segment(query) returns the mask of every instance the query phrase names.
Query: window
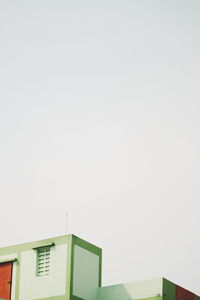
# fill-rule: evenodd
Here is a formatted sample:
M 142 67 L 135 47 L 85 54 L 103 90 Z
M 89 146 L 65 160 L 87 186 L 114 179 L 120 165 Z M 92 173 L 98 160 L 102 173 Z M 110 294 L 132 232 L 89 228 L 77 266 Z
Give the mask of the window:
M 49 246 L 45 247 L 39 248 L 37 250 L 37 267 L 36 272 L 37 276 L 42 276 L 49 275 L 50 273 L 51 254 L 51 251 Z

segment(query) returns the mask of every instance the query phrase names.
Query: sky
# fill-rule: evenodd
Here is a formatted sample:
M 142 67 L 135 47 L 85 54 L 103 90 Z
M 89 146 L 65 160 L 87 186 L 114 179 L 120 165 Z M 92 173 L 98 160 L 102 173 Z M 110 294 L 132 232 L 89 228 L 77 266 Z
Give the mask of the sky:
M 99 1 L 63 0 L 1 0 L 0 5 L 0 217 L 0 247 L 72 233 L 103 248 L 103 284 L 107 285 L 158 277 L 165 277 L 200 295 L 200 213 L 200 84 L 200 0 L 137 0 L 103 0 Z M 66 211 L 68 216 L 66 225 Z

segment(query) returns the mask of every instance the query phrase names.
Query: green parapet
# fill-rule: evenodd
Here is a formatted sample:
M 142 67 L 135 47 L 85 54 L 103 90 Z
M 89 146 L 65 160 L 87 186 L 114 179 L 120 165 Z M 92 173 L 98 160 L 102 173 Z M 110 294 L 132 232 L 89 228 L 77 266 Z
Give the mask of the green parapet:
M 33 299 L 36 300 L 66 300 L 66 296 L 52 296 L 54 297 L 49 297 L 45 298 Z
M 72 235 L 71 238 L 71 257 L 70 278 L 70 282 L 69 286 L 70 290 L 68 294 L 68 299 L 73 300 L 83 300 L 92 299 L 96 297 L 97 290 L 101 285 L 102 256 L 102 249 L 84 240 Z M 96 276 L 96 282 L 92 287 L 92 282 Z M 89 276 L 92 281 L 90 284 L 88 281 Z M 93 260 L 95 257 L 96 265 Z M 83 259 L 83 253 L 85 257 Z M 89 288 L 91 290 L 89 293 Z M 86 260 L 89 259 L 89 261 Z
M 23 244 L 1 248 L 0 249 L 0 263 L 12 263 L 14 276 L 12 283 L 14 287 L 12 294 L 15 300 L 26 300 L 30 299 L 39 300 L 93 300 L 98 288 L 101 286 L 101 274 L 102 250 L 94 245 L 84 240 L 73 235 L 69 235 Z M 47 247 L 54 251 L 64 245 L 62 254 L 65 262 L 64 264 L 61 256 L 55 256 L 51 263 L 55 275 L 55 269 L 54 269 L 56 261 L 59 261 L 62 266 L 62 274 L 58 272 L 60 269 L 57 268 L 57 274 L 55 280 L 55 284 L 60 283 L 59 274 L 62 275 L 62 286 L 59 291 L 54 294 L 48 291 L 48 284 L 47 286 L 46 293 L 41 293 L 40 291 L 43 287 L 41 284 L 37 289 L 38 293 L 31 295 L 31 288 L 27 293 L 28 286 L 27 282 L 35 283 L 36 287 L 39 280 L 37 273 L 38 263 L 38 250 Z M 30 279 L 27 275 L 26 271 L 30 272 Z M 1 294 L 0 296 L 0 300 L 4 300 Z M 28 258 L 28 263 L 23 263 Z M 46 280 L 51 284 L 47 277 L 46 276 Z M 46 296 L 43 298 L 39 295 Z M 96 278 L 94 284 L 94 278 Z
M 168 280 L 164 278 L 163 279 L 163 300 L 176 300 L 176 285 Z
M 155 297 L 151 297 L 138 299 L 136 300 L 162 300 L 163 299 L 162 296 L 153 296 Z M 135 299 L 130 299 L 133 300 Z
M 13 275 L 12 280 L 12 298 L 15 300 L 110 300 L 176 300 L 176 296 L 181 299 L 188 299 L 187 294 L 192 295 L 192 300 L 200 300 L 200 297 L 180 287 L 164 278 L 158 278 L 103 287 L 101 286 L 102 268 L 102 249 L 84 240 L 73 235 L 68 235 L 24 244 L 0 248 L 0 264 L 11 263 Z M 53 271 L 50 277 L 40 278 L 37 273 L 38 260 L 40 249 L 47 249 L 51 249 L 52 255 L 51 263 L 47 260 L 49 269 L 49 264 Z M 0 293 L 0 300 L 5 300 L 4 293 Z M 38 285 L 39 279 L 43 280 L 43 284 Z M 33 287 L 35 292 L 33 293 Z

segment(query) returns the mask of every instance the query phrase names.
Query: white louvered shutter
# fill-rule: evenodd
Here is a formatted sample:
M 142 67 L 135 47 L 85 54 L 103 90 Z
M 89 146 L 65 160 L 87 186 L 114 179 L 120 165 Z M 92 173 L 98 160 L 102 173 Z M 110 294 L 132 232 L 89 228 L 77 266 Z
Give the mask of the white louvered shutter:
M 50 253 L 51 255 L 50 247 L 45 247 L 47 248 L 41 248 L 37 250 L 37 276 L 44 276 L 49 274 L 50 272 L 50 264 L 51 260 Z

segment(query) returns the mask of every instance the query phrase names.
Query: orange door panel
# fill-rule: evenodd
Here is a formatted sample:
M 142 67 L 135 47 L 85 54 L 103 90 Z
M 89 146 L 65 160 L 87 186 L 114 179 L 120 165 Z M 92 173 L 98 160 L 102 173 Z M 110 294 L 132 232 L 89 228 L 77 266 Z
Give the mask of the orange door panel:
M 11 290 L 12 272 L 12 263 L 10 262 L 6 262 L 8 263 L 4 263 L 0 264 L 0 298 L 2 298 L 6 300 L 10 300 L 11 298 Z

